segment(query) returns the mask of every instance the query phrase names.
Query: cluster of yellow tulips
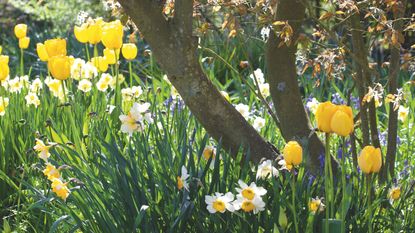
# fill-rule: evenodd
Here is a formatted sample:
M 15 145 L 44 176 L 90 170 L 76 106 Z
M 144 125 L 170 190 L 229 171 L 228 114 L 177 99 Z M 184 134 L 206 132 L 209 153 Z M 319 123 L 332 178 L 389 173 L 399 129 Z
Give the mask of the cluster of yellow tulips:
M 30 43 L 30 39 L 31 38 L 27 37 L 27 25 L 25 24 L 19 24 L 15 26 L 14 31 L 15 35 L 19 40 L 19 47 L 22 49 L 27 49 Z

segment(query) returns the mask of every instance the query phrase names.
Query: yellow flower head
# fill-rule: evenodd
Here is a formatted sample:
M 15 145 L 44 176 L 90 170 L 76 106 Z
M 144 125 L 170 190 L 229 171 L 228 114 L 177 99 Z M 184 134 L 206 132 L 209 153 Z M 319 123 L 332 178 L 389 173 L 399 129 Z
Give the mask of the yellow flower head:
M 9 57 L 4 55 L 0 55 L 0 81 L 2 81 L 6 79 L 9 75 L 9 71 L 10 73 L 8 62 L 9 64 Z
M 25 24 L 17 24 L 14 28 L 14 30 L 15 36 L 19 39 L 26 37 L 27 31 L 27 25 Z
M 283 156 L 286 163 L 286 166 L 290 165 L 295 166 L 299 165 L 302 161 L 302 148 L 300 144 L 298 142 L 294 141 L 289 141 L 285 146 L 283 150 Z
M 47 62 L 49 57 L 48 54 L 47 49 L 46 51 L 46 46 L 42 43 L 37 43 L 36 48 L 37 53 L 40 60 L 44 62 Z
M 136 58 L 138 51 L 137 46 L 135 44 L 131 43 L 125 43 L 127 44 L 123 44 L 122 49 L 122 54 L 126 60 L 132 60 Z
M 382 158 L 380 149 L 372 146 L 365 146 L 361 152 L 358 158 L 358 164 L 361 170 L 366 174 L 375 173 L 379 172 L 380 169 L 382 165 Z
M 102 56 L 98 56 L 100 57 L 95 57 L 91 59 L 91 63 L 101 72 L 106 72 L 108 69 L 108 62 L 106 58 Z
M 184 185 L 181 177 L 179 175 L 177 178 L 177 186 L 180 191 L 182 189 Z
M 38 151 L 38 157 L 44 160 L 45 161 L 47 161 L 50 156 L 49 150 L 51 146 L 46 146 L 44 142 L 42 140 L 38 139 L 36 139 L 36 144 L 33 148 L 37 153 Z
M 104 52 L 104 56 L 108 64 L 115 64 L 119 58 L 120 49 L 114 50 L 106 48 L 105 50 L 104 48 L 103 54 Z
M 29 45 L 30 41 L 30 38 L 28 37 L 22 37 L 24 38 L 20 38 L 19 41 L 19 48 L 23 49 L 27 49 Z
M 320 103 L 317 108 L 315 115 L 317 123 L 318 128 L 322 131 L 327 133 L 331 133 L 332 131 L 330 126 L 332 117 L 336 111 L 337 109 L 336 105 L 333 104 L 329 101 L 321 103 Z
M 102 26 L 104 23 L 102 19 L 103 18 L 98 18 L 94 20 L 89 20 L 88 25 L 87 32 L 88 42 L 91 44 L 96 44 L 100 42 L 102 38 Z
M 46 167 L 43 171 L 44 175 L 46 176 L 48 180 L 52 181 L 56 178 L 58 179 L 60 178 L 60 174 L 59 169 L 55 169 L 57 168 L 53 165 L 49 163 L 47 163 Z
M 71 59 L 67 56 L 53 56 L 55 57 L 51 57 L 48 61 L 48 68 L 54 78 L 60 80 L 65 80 L 70 77 L 71 63 Z
M 49 58 L 57 56 L 66 56 L 67 54 L 66 45 L 66 41 L 67 40 L 58 38 L 59 39 L 52 39 L 46 40 L 44 44 Z
M 64 200 L 66 200 L 70 193 L 70 191 L 67 186 L 67 183 L 63 183 L 62 180 L 56 178 L 52 180 L 52 191 L 59 197 Z
M 4 116 L 5 115 L 5 111 L 6 109 L 9 104 L 9 99 L 4 97 L 1 97 L 0 95 L 0 116 Z
M 390 189 L 389 194 L 389 198 L 394 201 L 400 198 L 401 192 L 401 191 L 400 187 L 394 187 Z
M 332 117 L 330 124 L 330 127 L 333 132 L 341 136 L 345 137 L 349 135 L 353 132 L 354 127 L 352 110 L 349 106 L 341 105 L 336 107 L 338 108 L 337 109 Z
M 120 21 L 116 20 L 111 22 L 103 24 L 102 33 L 102 42 L 106 48 L 113 49 L 119 49 L 122 47 L 123 41 L 122 43 L 123 35 L 123 27 Z
M 216 152 L 214 147 L 212 146 L 206 146 L 203 151 L 203 155 L 204 159 L 208 161 L 212 156 L 212 160 L 213 162 L 216 156 L 215 153 Z
M 310 212 L 315 213 L 318 211 L 323 211 L 325 206 L 322 202 L 320 198 L 319 200 L 318 196 L 317 198 L 312 198 L 312 199 L 309 203 L 309 208 Z
M 75 26 L 74 29 L 74 33 L 75 37 L 79 42 L 83 43 L 87 43 L 89 38 L 88 29 L 88 24 L 84 23 L 80 26 Z

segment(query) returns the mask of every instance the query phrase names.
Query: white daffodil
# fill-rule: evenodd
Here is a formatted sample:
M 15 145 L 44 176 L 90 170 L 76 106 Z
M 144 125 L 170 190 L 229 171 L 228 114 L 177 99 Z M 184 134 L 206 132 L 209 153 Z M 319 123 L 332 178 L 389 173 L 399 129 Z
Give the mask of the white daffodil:
M 241 180 L 238 181 L 239 187 L 240 188 L 236 188 L 236 190 L 238 193 L 238 195 L 237 195 L 249 200 L 253 200 L 256 197 L 260 197 L 266 194 L 268 192 L 262 187 L 257 187 L 256 183 L 254 182 L 252 182 L 249 186 Z
M 264 179 L 274 177 L 278 177 L 279 174 L 278 169 L 273 166 L 271 160 L 267 160 L 263 162 L 258 166 L 257 174 L 256 175 L 256 179 L 260 179 L 258 178 Z
M 238 103 L 235 107 L 235 108 L 244 118 L 248 118 L 250 113 L 249 110 L 249 106 L 241 103 L 239 105 Z
M 25 97 L 26 103 L 29 107 L 29 105 L 33 105 L 37 108 L 40 104 L 40 101 L 37 95 L 35 94 L 37 93 L 29 92 Z
M 308 102 L 306 103 L 306 107 L 310 110 L 308 111 L 312 112 L 314 115 L 317 110 L 317 108 L 320 102 L 315 98 L 313 98 Z
M 182 166 L 181 171 L 181 176 L 178 176 L 177 179 L 177 186 L 179 190 L 182 190 L 183 188 L 188 191 L 189 191 L 189 185 L 188 181 L 189 175 L 187 170 L 185 166 Z
M 150 103 L 144 103 L 142 104 L 138 103 L 134 103 L 128 114 L 129 115 L 120 115 L 119 118 L 122 123 L 121 127 L 121 131 L 125 133 L 128 133 L 131 137 L 132 133 L 140 131 L 143 129 L 144 121 L 148 123 L 152 123 L 153 121 L 152 116 L 151 118 L 151 113 L 147 112 L 150 106 Z
M 79 82 L 78 87 L 78 89 L 85 93 L 90 92 L 92 88 L 92 84 L 89 80 L 85 79 L 83 79 Z
M 207 209 L 211 214 L 218 212 L 223 213 L 227 210 L 231 212 L 235 212 L 235 209 L 231 202 L 234 200 L 234 195 L 230 192 L 226 193 L 225 195 L 221 193 L 216 192 L 215 194 L 211 196 L 207 195 L 205 197 L 205 202 L 207 205 Z
M 265 125 L 265 119 L 261 117 L 257 117 L 254 119 L 253 126 L 257 131 L 260 131 Z
M 239 210 L 241 209 L 245 212 L 252 212 L 255 214 L 256 214 L 261 211 L 265 210 L 265 203 L 261 198 L 257 196 L 255 197 L 251 200 L 247 199 L 242 196 L 237 196 L 237 198 L 233 203 L 235 210 Z
M 399 106 L 398 115 L 398 119 L 403 122 L 405 121 L 409 113 L 409 107 Z
M 255 79 L 257 80 L 259 84 L 261 84 L 265 83 L 264 75 L 261 69 L 259 68 L 257 68 L 254 72 L 254 73 L 250 75 L 250 77 L 254 82 L 255 84 Z
M 42 80 L 41 82 L 40 78 L 36 78 L 36 79 L 32 81 L 31 85 L 29 87 L 30 91 L 34 93 L 38 93 L 39 90 L 43 88 L 42 84 Z

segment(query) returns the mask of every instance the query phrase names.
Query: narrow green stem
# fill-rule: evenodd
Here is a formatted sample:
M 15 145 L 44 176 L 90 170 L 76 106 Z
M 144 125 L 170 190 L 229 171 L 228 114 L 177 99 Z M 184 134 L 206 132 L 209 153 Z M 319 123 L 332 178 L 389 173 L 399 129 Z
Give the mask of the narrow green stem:
M 88 43 L 85 43 L 85 50 L 88 62 L 89 60 L 90 62 L 90 56 L 89 52 Z
M 120 86 L 119 81 L 119 75 L 118 58 L 116 49 L 114 49 L 115 56 L 116 62 L 114 65 L 115 67 L 116 83 L 114 102 L 115 102 L 114 104 L 115 106 L 119 106 L 121 108 L 119 96 L 120 89 L 119 91 Z
M 21 76 L 24 76 L 24 53 L 23 49 L 20 49 L 21 53 L 20 64 L 20 70 Z
M 292 208 L 294 220 L 295 232 L 298 233 L 299 231 L 298 229 L 297 214 L 295 206 L 295 197 L 296 191 L 295 185 L 296 187 L 295 180 L 295 170 L 296 169 L 292 168 Z
M 98 49 L 96 43 L 94 46 L 94 52 L 93 50 L 94 54 L 94 57 L 98 57 Z M 89 52 L 88 51 L 88 53 L 89 53 Z
M 129 69 L 130 83 L 130 89 L 132 86 L 133 81 L 132 68 L 132 61 L 129 61 Z
M 346 229 L 345 223 L 346 219 L 346 212 L 347 214 L 346 205 L 347 196 L 346 187 L 346 175 L 345 154 L 345 150 L 346 142 L 345 144 L 345 139 L 343 136 L 342 141 L 342 155 L 341 159 L 342 173 L 342 203 L 341 220 L 342 220 L 341 224 L 342 224 L 341 228 L 341 232 L 344 233 L 345 233 Z
M 325 138 L 325 162 L 324 169 L 325 189 L 325 196 L 327 207 L 326 206 L 326 211 L 325 232 L 327 233 L 329 232 L 329 228 L 330 210 L 331 206 L 330 205 L 330 197 L 329 192 L 330 186 L 328 177 L 329 171 L 328 173 L 329 168 L 328 164 L 330 160 L 330 144 L 329 146 L 330 134 L 328 133 L 326 133 Z
M 367 191 L 368 211 L 368 215 L 369 219 L 368 224 L 369 228 L 368 232 L 371 233 L 372 233 L 372 213 L 371 196 L 371 174 L 368 174 L 367 177 Z

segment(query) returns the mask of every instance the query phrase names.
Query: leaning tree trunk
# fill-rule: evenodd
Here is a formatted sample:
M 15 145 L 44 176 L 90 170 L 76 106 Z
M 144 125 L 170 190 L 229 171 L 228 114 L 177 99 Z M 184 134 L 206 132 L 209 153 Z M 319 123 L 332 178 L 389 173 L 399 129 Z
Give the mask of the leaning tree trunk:
M 299 139 L 307 149 L 309 157 L 306 157 L 306 165 L 313 171 L 317 171 L 321 168 L 319 157 L 324 155 L 324 146 L 312 128 L 303 104 L 297 78 L 296 59 L 297 44 L 295 42 L 298 37 L 298 33 L 305 15 L 305 8 L 304 3 L 298 0 L 281 0 L 278 2 L 275 20 L 282 21 L 287 21 L 294 31 L 289 47 L 286 44 L 280 45 L 282 39 L 272 32 L 271 32 L 267 42 L 266 61 L 268 75 L 267 77 L 270 84 L 270 91 L 280 124 L 281 133 L 285 140 Z
M 149 0 L 118 0 L 135 24 L 139 27 L 140 31 L 144 36 L 160 66 L 167 74 L 171 82 L 178 91 L 186 104 L 198 120 L 212 137 L 222 141 L 224 147 L 233 154 L 237 152 L 241 146 L 250 151 L 250 158 L 255 162 L 259 162 L 261 158 L 276 158 L 276 153 L 271 145 L 266 142 L 258 133 L 226 99 L 221 94 L 208 78 L 202 69 L 198 60 L 197 51 L 197 41 L 192 35 L 192 26 L 193 0 L 184 0 L 176 1 L 175 6 L 175 15 L 173 19 L 168 21 L 162 16 L 162 7 L 157 1 Z

